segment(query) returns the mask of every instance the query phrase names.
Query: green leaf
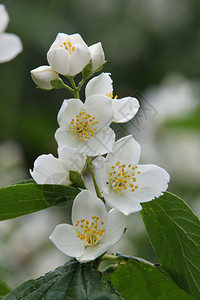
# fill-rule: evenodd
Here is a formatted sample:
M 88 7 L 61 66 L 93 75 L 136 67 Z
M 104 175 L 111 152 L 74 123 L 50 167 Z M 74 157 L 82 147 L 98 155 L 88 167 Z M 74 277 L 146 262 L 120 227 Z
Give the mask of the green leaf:
M 96 269 L 92 263 L 88 263 L 82 264 L 75 260 L 73 260 L 51 272 L 47 273 L 46 275 L 35 280 L 30 280 L 24 283 L 12 291 L 8 295 L 4 297 L 4 300 L 34 300 L 38 299 L 59 300 L 92 300 L 96 299 L 101 300 L 117 300 L 121 299 L 117 291 L 108 283 L 103 280 L 100 272 Z
M 73 200 L 80 191 L 76 188 L 71 187 L 67 187 L 60 185 L 48 185 L 50 184 L 43 185 L 39 185 L 35 183 L 23 183 L 5 187 L 0 189 L 0 221 L 3 220 L 10 219 L 32 213 L 61 203 L 67 204 L 68 202 Z
M 165 269 L 171 276 L 178 286 L 195 296 L 200 298 L 200 221 L 182 199 L 170 193 L 166 192 L 163 196 L 150 202 L 142 204 L 143 208 L 141 214 L 151 242 L 155 250 L 160 262 Z
M 2 297 L 9 293 L 11 290 L 4 282 L 0 280 L 0 299 L 2 299 Z
M 161 267 L 157 267 L 147 262 L 141 261 L 131 258 L 127 259 L 119 264 L 116 271 L 109 275 L 104 275 L 103 278 L 107 280 L 111 281 L 114 286 L 120 293 L 123 298 L 127 300 L 153 300 L 151 299 L 161 300 L 165 299 L 172 300 L 191 300 L 196 298 L 186 293 L 178 287 L 170 277 L 168 273 Z
M 37 183 L 33 180 L 35 179 L 29 178 L 31 179 L 22 180 L 18 182 L 17 181 L 14 185 L 18 184 L 22 184 L 33 183 Z

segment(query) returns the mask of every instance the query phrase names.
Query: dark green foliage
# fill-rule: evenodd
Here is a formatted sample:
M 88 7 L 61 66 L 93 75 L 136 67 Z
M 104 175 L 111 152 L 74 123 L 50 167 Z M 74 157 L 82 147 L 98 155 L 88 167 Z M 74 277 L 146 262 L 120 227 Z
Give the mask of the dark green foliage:
M 103 300 L 117 300 L 122 299 L 114 288 L 109 284 L 104 281 L 100 272 L 96 269 L 92 263 L 88 263 L 82 264 L 75 260 L 73 260 L 60 267 L 55 270 L 46 274 L 46 275 L 35 280 L 30 280 L 24 283 L 10 293 L 4 297 L 4 300 L 35 300 L 39 299 L 58 300 L 96 300 L 94 299 Z
M 6 187 L 0 189 L 0 220 L 12 219 L 17 217 L 32 213 L 62 203 L 62 205 L 67 204 L 74 199 L 79 192 L 77 188 L 61 186 L 62 185 L 48 185 L 50 184 L 43 185 L 39 185 L 35 183 L 29 183 L 22 182 L 22 183 Z
M 200 297 L 200 222 L 183 200 L 170 193 L 167 192 L 159 198 L 148 203 L 143 203 L 142 215 L 151 243 L 155 250 L 161 264 L 164 268 L 171 276 L 173 279 L 181 288 L 197 297 Z
M 187 294 L 176 285 L 167 273 L 162 267 L 156 267 L 148 262 L 140 261 L 130 257 L 127 261 L 127 257 L 125 257 L 125 260 L 119 264 L 116 271 L 109 275 L 105 275 L 104 279 L 110 280 L 120 293 L 124 299 L 129 300 L 149 300 L 153 299 L 160 300 L 166 299 L 171 300 L 190 300 L 194 299 L 192 295 Z

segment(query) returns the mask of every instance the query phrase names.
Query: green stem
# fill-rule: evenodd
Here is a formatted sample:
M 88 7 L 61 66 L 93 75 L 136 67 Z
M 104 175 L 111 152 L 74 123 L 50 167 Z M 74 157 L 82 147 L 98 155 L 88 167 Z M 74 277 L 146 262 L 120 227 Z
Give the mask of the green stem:
M 65 84 L 64 83 L 64 88 L 68 89 L 71 93 L 74 93 L 74 89 L 73 89 L 67 85 Z
M 78 86 L 80 92 L 82 86 L 84 85 L 85 81 L 86 80 L 82 79 L 81 82 L 79 82 Z
M 75 98 L 80 99 L 79 90 L 79 89 L 76 85 L 74 79 L 74 77 L 68 77 L 70 81 L 73 88 L 73 91 L 72 92 Z
M 120 261 L 120 257 L 113 255 L 108 254 L 104 254 L 102 258 L 102 260 L 116 261 Z
M 104 203 L 105 205 L 105 200 L 103 198 L 101 194 L 101 192 L 98 185 L 97 184 L 95 177 L 94 168 L 92 164 L 92 162 L 91 157 L 87 156 L 87 160 L 89 168 L 92 178 L 96 193 L 98 198 L 100 198 Z

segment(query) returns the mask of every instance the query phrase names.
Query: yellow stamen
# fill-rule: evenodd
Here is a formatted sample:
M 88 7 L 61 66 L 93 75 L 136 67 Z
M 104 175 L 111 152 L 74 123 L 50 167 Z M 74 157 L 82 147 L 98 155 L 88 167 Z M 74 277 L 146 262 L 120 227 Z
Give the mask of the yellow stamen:
M 105 228 L 102 228 L 103 224 L 104 226 L 104 221 L 97 222 L 99 221 L 99 217 L 95 216 L 92 216 L 92 219 L 95 221 L 90 223 L 89 221 L 84 219 L 78 220 L 77 221 L 75 224 L 76 230 L 78 231 L 77 233 L 77 237 L 82 241 L 85 246 L 92 246 L 96 244 L 102 237 L 104 232 L 105 232 Z
M 111 166 L 112 173 L 111 171 L 109 174 L 110 177 L 109 180 L 111 187 L 122 195 L 129 192 L 134 192 L 138 187 L 138 185 L 134 185 L 134 184 L 137 180 L 134 173 L 130 172 L 139 166 L 133 166 L 130 164 L 120 163 L 122 162 L 117 161 L 115 165 Z
M 70 125 L 74 125 L 73 126 L 69 126 L 69 130 L 72 130 L 72 133 L 75 137 L 75 139 L 78 139 L 78 135 L 80 141 L 86 141 L 90 139 L 90 138 L 94 136 L 94 132 L 95 130 L 96 132 L 97 128 L 93 126 L 99 123 L 99 122 L 95 120 L 95 117 L 91 117 L 91 115 L 84 110 L 81 110 L 77 116 L 70 121 Z

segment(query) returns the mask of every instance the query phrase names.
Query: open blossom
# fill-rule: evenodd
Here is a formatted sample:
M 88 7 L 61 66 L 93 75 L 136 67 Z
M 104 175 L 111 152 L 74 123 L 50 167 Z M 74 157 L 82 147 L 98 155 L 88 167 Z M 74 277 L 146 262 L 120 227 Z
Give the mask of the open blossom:
M 47 59 L 49 64 L 56 72 L 65 76 L 74 76 L 82 71 L 85 66 L 90 62 L 91 56 L 89 48 L 83 40 L 79 34 L 68 35 L 63 33 L 58 33 L 57 37 L 51 46 L 47 54 Z
M 113 97 L 113 89 L 112 80 L 109 73 L 101 73 L 100 75 L 91 79 L 88 83 L 86 87 L 85 94 L 86 92 L 86 98 L 92 95 L 97 94 L 101 94 L 107 96 L 107 98 L 109 98 L 112 103 L 112 107 L 114 115 L 113 120 L 113 122 L 122 123 L 126 122 L 130 120 L 134 117 L 137 112 L 139 108 L 139 103 L 137 99 L 132 97 L 126 97 L 121 99 L 117 99 L 117 96 Z
M 113 148 L 113 152 L 108 154 L 105 158 L 101 156 L 97 157 L 94 161 L 96 172 L 99 179 L 105 200 L 110 206 L 118 209 L 126 215 L 139 211 L 143 208 L 139 203 L 150 201 L 156 197 L 159 197 L 167 189 L 169 180 L 169 174 L 164 169 L 152 164 L 140 165 L 138 163 L 140 156 L 140 146 L 131 135 L 129 135 L 117 141 Z
M 61 252 L 69 256 L 74 257 L 81 262 L 86 262 L 91 261 L 103 254 L 114 244 L 120 239 L 123 234 L 126 227 L 126 217 L 117 210 L 113 209 L 107 212 L 105 206 L 102 201 L 89 191 L 82 191 L 75 197 L 72 209 L 72 225 L 66 224 L 58 224 L 49 238 Z
M 51 154 L 46 155 L 44 154 L 40 156 L 35 160 L 34 165 L 33 171 L 30 171 L 31 175 L 35 181 L 39 184 L 58 184 L 67 186 L 71 184 L 69 176 L 69 171 L 77 171 L 81 173 L 84 167 L 85 163 L 85 156 L 58 149 L 58 154 L 59 158 L 56 158 Z
M 59 75 L 49 66 L 41 66 L 37 68 L 32 70 L 31 72 L 31 76 L 36 85 L 40 88 L 45 90 L 49 90 L 53 89 L 52 84 L 51 86 L 51 81 L 54 80 L 59 79 Z
M 9 16 L 4 5 L 2 4 L 0 4 L 0 63 L 3 63 L 11 60 L 15 58 L 22 50 L 22 43 L 20 39 L 17 35 L 11 33 L 7 33 L 3 32 L 5 31 L 9 21 Z
M 58 114 L 58 119 L 59 127 L 56 132 L 55 137 L 58 144 L 59 148 L 68 150 L 77 153 L 81 153 L 85 154 L 89 156 L 93 156 L 107 153 L 112 150 L 113 145 L 115 140 L 115 135 L 113 130 L 109 126 L 113 118 L 113 114 L 110 101 L 108 101 L 106 96 L 101 95 L 94 95 L 89 97 L 84 104 L 78 99 L 69 99 L 64 101 Z
M 99 41 L 99 43 L 94 44 L 89 47 L 90 53 L 91 53 L 92 65 L 92 71 L 96 71 L 97 70 L 103 66 L 105 62 L 105 56 L 102 46 L 102 45 Z

